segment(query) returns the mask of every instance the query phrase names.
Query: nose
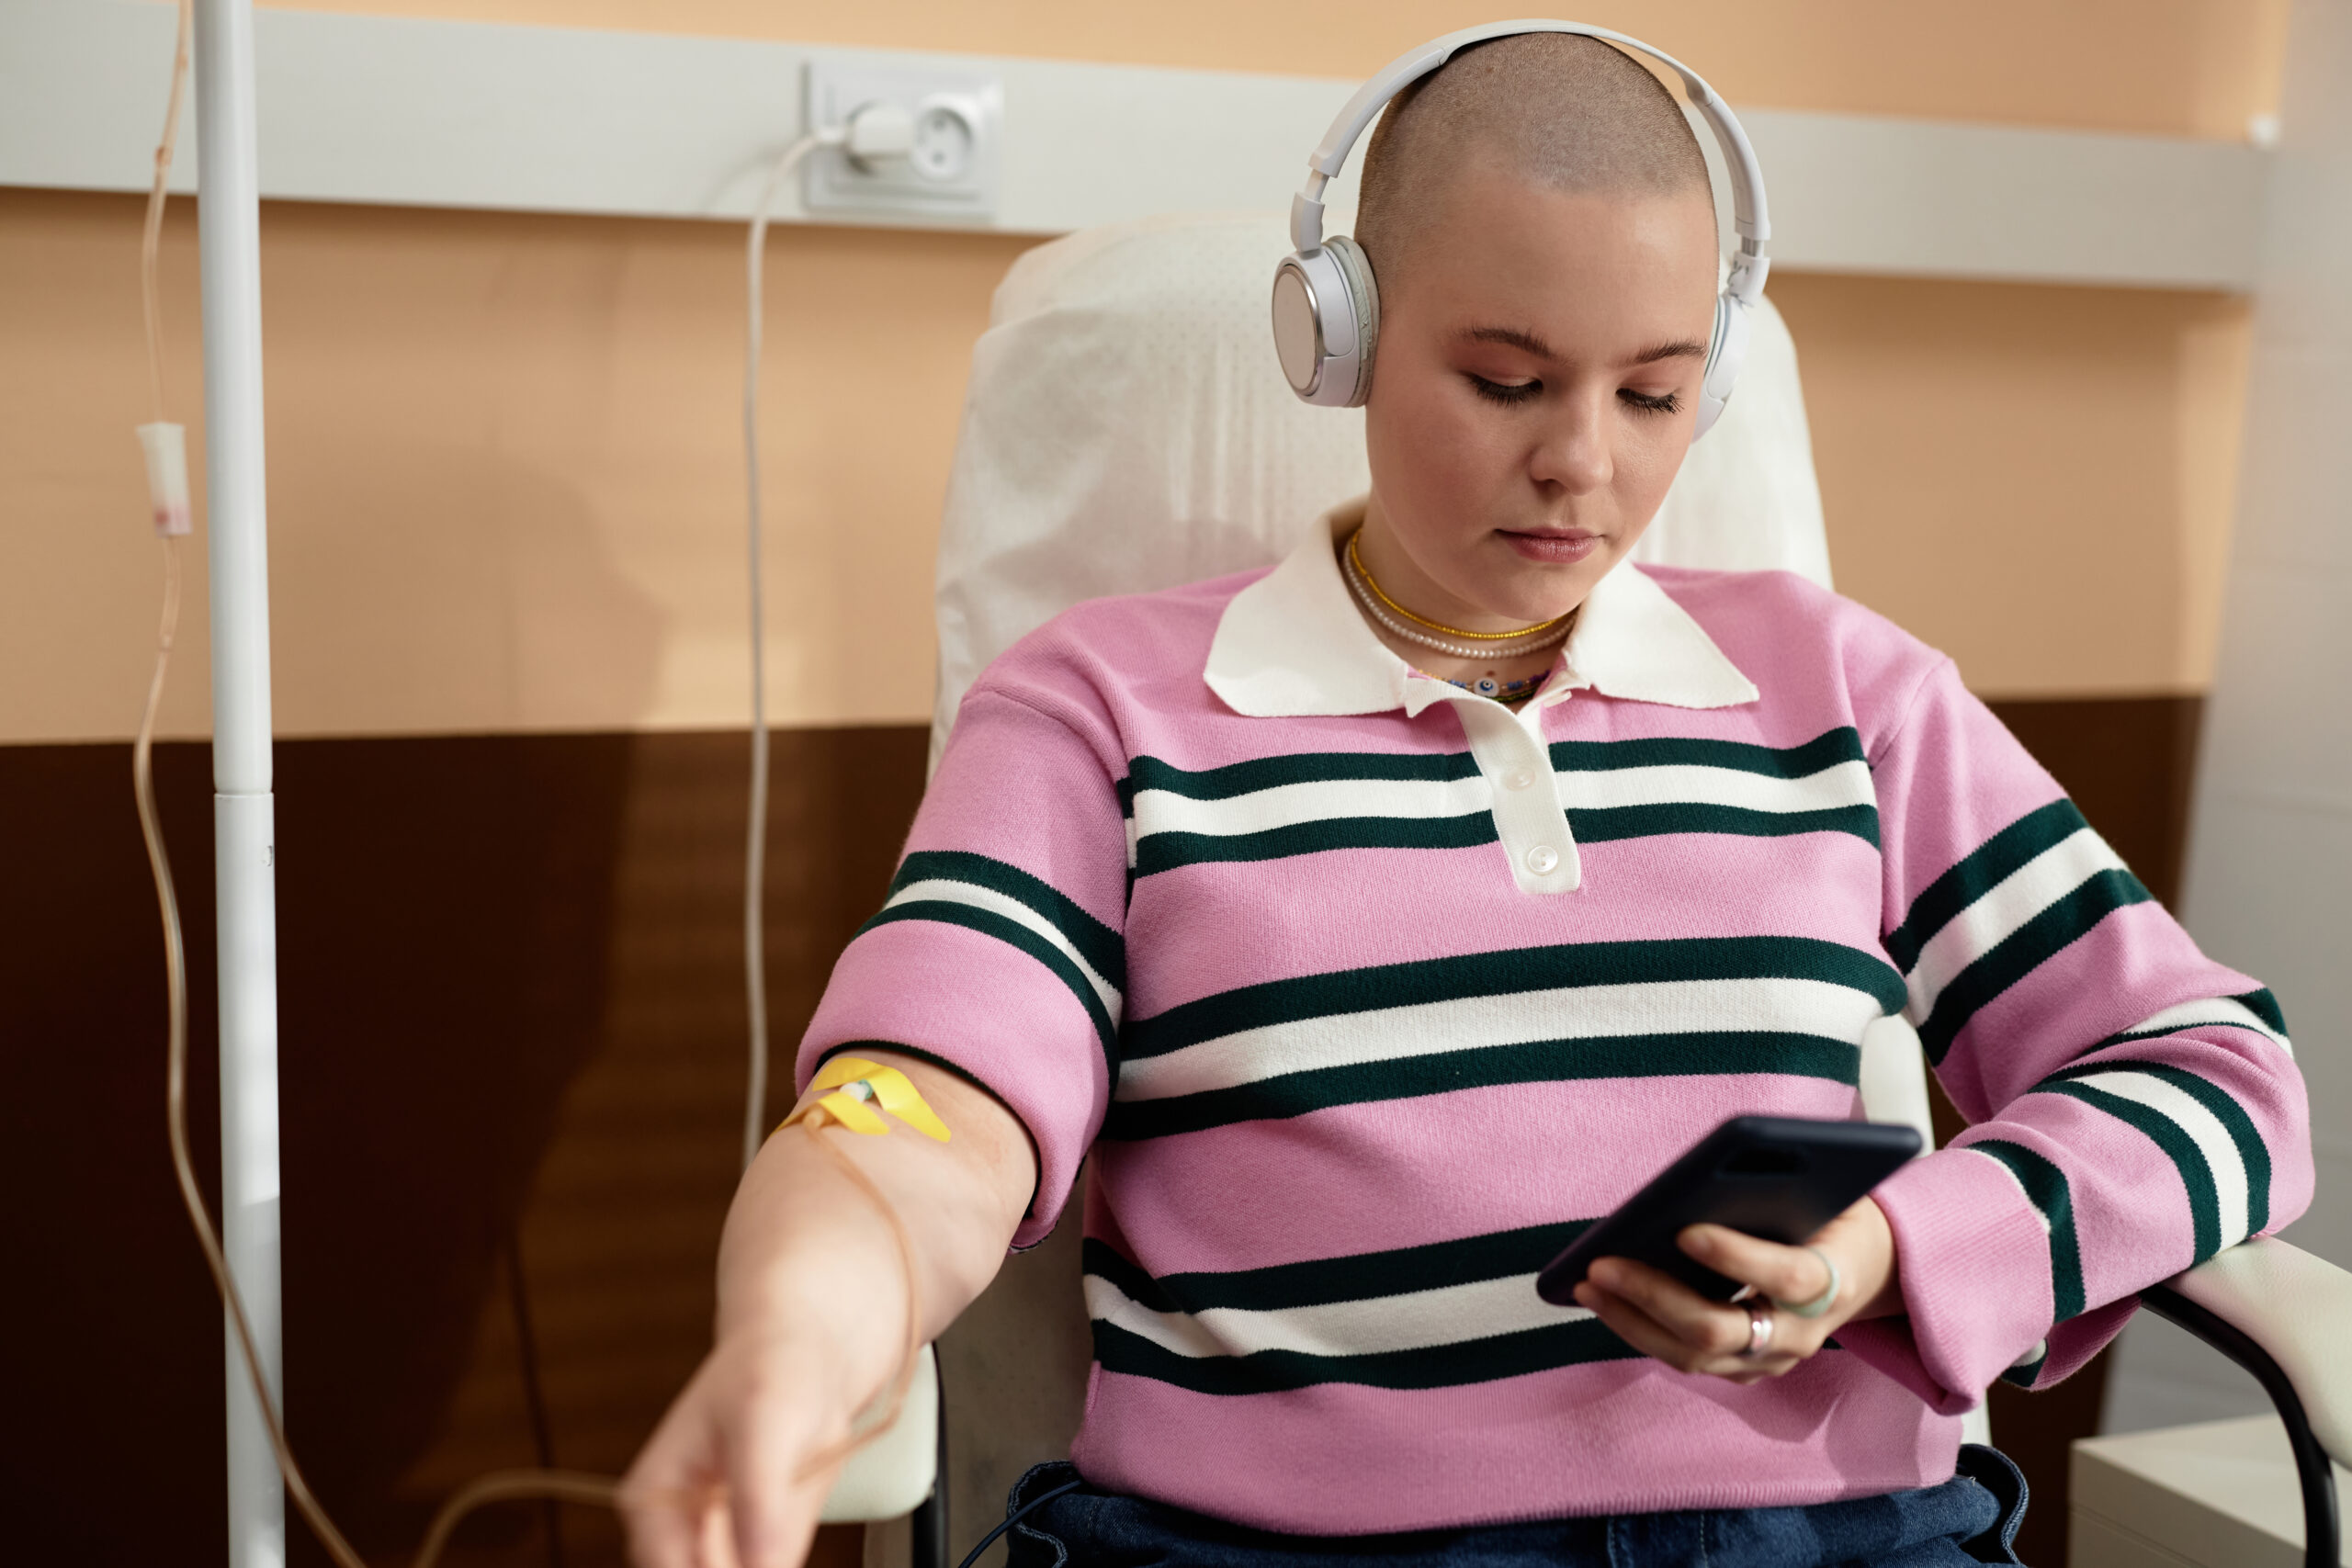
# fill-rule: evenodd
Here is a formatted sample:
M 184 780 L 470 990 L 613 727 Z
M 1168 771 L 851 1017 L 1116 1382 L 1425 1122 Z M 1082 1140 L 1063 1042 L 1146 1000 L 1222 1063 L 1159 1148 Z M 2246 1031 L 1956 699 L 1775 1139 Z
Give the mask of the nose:
M 1608 416 L 1613 398 L 1609 391 L 1597 388 L 1555 400 L 1528 459 L 1529 477 L 1541 487 L 1557 486 L 1571 495 L 1588 494 L 1606 488 L 1613 479 L 1612 423 Z

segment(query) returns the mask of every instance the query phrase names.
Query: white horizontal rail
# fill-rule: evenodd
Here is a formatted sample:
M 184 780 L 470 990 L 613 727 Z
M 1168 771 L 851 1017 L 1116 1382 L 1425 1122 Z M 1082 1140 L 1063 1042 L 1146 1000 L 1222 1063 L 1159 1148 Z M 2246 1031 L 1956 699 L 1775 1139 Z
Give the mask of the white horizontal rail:
M 257 15 L 262 193 L 282 199 L 688 219 L 746 217 L 756 169 L 800 128 L 802 66 L 819 50 L 786 43 L 274 10 Z M 1780 265 L 1822 271 L 2239 290 L 2253 287 L 2267 157 L 2251 145 L 1747 108 L 1742 112 L 1768 174 Z M 956 61 L 1002 73 L 1005 146 L 995 231 L 1047 234 L 1155 211 L 1284 208 L 1314 143 L 1353 85 L 1341 81 L 1014 59 Z M 0 185 L 126 191 L 143 189 L 171 54 L 171 6 L 152 0 L 0 0 Z M 920 220 L 879 215 L 854 221 L 897 225 Z

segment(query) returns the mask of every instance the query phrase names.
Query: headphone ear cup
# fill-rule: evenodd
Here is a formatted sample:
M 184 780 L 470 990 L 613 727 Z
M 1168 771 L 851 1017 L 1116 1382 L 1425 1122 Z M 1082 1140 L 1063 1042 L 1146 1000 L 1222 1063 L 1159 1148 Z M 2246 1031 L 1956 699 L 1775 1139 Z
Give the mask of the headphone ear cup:
M 1349 297 L 1344 303 L 1354 316 L 1354 336 L 1358 345 L 1354 385 L 1344 406 L 1360 407 L 1368 400 L 1379 331 L 1379 306 L 1376 282 L 1368 257 L 1349 236 L 1334 236 L 1326 242 L 1326 247 L 1340 265 Z
M 1713 331 L 1700 395 L 1693 441 L 1704 436 L 1719 419 L 1732 393 L 1746 357 L 1749 337 L 1748 306 L 1737 297 L 1727 292 L 1718 295 Z

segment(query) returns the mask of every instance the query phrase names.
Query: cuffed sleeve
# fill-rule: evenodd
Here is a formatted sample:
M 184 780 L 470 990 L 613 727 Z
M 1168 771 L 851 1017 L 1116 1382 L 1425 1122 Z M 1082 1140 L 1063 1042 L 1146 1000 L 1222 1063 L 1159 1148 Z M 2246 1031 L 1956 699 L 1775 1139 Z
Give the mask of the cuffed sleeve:
M 1923 681 L 1904 718 L 1871 755 L 1883 826 L 1888 953 L 1906 977 L 1906 1015 L 1968 1128 L 1946 1148 L 1895 1175 L 1877 1193 L 1895 1235 L 1906 1318 L 1848 1325 L 1839 1339 L 1947 1413 L 1967 1408 L 1995 1377 L 2041 1387 L 2077 1369 L 2122 1327 L 2141 1290 L 2301 1213 L 2312 1191 L 2308 1107 L 2278 1006 L 2256 982 L 2207 959 L 1946 662 Z

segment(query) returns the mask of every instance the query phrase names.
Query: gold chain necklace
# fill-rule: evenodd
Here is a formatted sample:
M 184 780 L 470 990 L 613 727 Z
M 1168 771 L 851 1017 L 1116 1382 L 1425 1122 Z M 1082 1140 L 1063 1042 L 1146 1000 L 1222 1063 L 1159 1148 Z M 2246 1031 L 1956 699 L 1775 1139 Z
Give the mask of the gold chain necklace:
M 1561 626 L 1575 611 L 1512 631 L 1489 633 L 1456 628 L 1418 615 L 1396 602 L 1383 590 L 1363 561 L 1358 547 L 1362 529 L 1350 536 L 1346 549 L 1351 563 L 1365 587 L 1389 610 L 1419 626 L 1451 637 L 1486 643 L 1520 641 Z

